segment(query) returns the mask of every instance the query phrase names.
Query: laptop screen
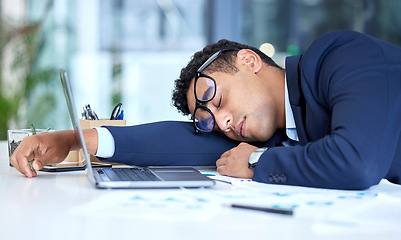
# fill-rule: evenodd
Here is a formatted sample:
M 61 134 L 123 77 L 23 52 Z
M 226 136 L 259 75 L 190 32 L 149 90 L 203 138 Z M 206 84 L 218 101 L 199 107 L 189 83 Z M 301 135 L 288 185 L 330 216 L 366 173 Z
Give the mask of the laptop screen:
M 92 173 L 92 168 L 91 164 L 89 160 L 89 156 L 86 145 L 84 139 L 82 130 L 80 124 L 79 126 L 79 121 L 77 112 L 76 107 L 72 93 L 71 86 L 69 82 L 68 76 L 65 70 L 60 68 L 59 72 L 62 85 L 65 97 L 69 111 L 69 113 L 72 123 L 73 128 L 76 135 L 76 139 L 80 139 L 80 144 L 82 147 L 80 150 L 80 155 L 82 158 L 83 163 L 86 167 L 85 171 L 86 171 L 89 178 L 92 183 L 96 183 Z

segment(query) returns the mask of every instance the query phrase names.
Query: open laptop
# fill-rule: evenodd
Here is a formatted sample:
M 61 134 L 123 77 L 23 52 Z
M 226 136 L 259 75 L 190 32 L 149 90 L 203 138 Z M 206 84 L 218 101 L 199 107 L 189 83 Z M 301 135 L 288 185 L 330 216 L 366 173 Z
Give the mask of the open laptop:
M 74 130 L 77 135 L 77 139 L 80 139 L 82 146 L 82 150 L 83 162 L 86 167 L 85 170 L 91 182 L 98 188 L 170 188 L 189 187 L 193 188 L 200 187 L 210 187 L 216 183 L 193 168 L 189 167 L 130 167 L 126 168 L 122 167 L 116 168 L 102 168 L 92 167 L 81 127 L 78 123 L 79 122 L 74 100 L 66 71 L 62 69 L 59 69 L 60 77 Z

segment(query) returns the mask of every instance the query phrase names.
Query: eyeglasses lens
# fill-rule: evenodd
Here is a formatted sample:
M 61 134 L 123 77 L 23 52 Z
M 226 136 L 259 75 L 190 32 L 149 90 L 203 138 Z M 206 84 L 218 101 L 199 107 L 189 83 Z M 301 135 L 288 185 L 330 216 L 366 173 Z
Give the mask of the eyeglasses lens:
M 211 100 L 214 98 L 216 90 L 215 84 L 213 80 L 209 78 L 205 77 L 199 77 L 196 82 L 196 90 L 195 88 L 196 96 L 197 100 L 201 102 L 206 102 Z M 195 113 L 195 123 L 198 129 L 200 129 L 206 131 L 212 131 L 214 127 L 214 119 L 211 113 L 205 109 L 201 108 L 197 108 L 196 112 Z M 201 104 L 205 106 L 207 104 Z
M 196 98 L 200 101 L 209 101 L 214 97 L 216 89 L 215 86 L 214 82 L 212 79 L 205 77 L 200 77 L 197 79 L 196 86 Z
M 214 126 L 214 119 L 210 112 L 202 108 L 198 108 L 195 113 L 195 123 L 198 129 L 200 129 L 208 132 L 213 130 Z

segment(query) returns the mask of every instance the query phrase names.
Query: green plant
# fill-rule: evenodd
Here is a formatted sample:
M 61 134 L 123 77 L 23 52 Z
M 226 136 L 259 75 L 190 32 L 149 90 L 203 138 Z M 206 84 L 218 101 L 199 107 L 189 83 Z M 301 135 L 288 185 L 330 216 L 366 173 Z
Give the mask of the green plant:
M 55 105 L 55 98 L 52 92 L 48 90 L 52 81 L 56 75 L 57 71 L 51 68 L 44 68 L 40 66 L 40 58 L 45 45 L 44 33 L 42 27 L 45 18 L 43 16 L 38 22 L 22 24 L 16 24 L 0 14 L 0 115 L 0 140 L 7 140 L 7 129 L 14 128 L 26 128 L 29 122 L 34 122 L 39 127 L 53 109 Z M 50 11 L 52 1 L 50 0 L 45 9 L 45 15 Z M 37 92 L 43 93 L 39 97 Z
M 31 124 L 31 128 L 30 128 L 33 134 L 33 135 L 37 134 L 37 131 L 35 126 L 33 125 L 35 124 Z M 46 128 L 46 132 L 50 131 L 51 129 L 52 128 L 48 128 L 47 130 Z

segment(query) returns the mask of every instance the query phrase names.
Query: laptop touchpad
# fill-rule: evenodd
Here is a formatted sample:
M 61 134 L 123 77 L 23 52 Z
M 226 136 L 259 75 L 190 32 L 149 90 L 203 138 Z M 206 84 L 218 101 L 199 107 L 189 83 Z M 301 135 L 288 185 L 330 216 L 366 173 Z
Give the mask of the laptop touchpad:
M 182 180 L 200 181 L 211 180 L 200 173 L 200 172 L 192 168 L 176 168 L 178 169 L 172 168 L 151 168 L 152 171 L 161 178 L 166 181 L 184 181 Z

